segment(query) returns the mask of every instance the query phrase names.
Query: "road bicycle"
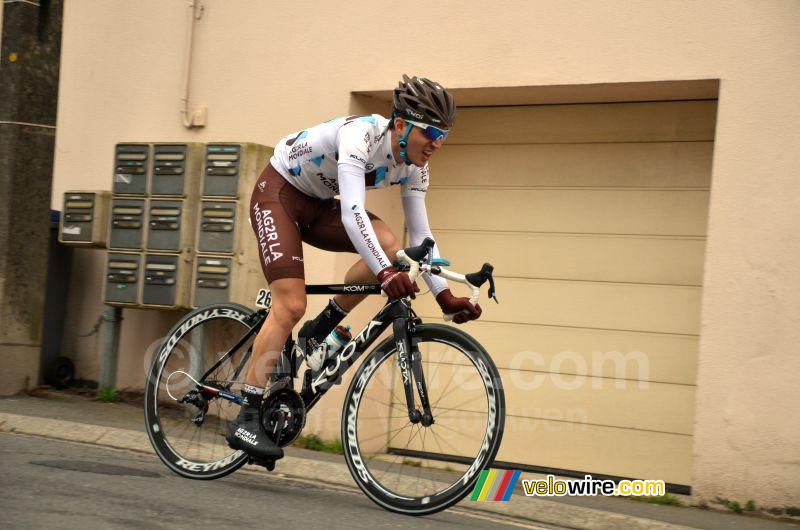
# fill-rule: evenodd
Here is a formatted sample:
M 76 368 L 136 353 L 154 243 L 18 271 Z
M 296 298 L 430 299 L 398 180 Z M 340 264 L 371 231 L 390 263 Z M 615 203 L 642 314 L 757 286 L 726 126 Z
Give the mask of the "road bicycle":
M 307 369 L 301 379 L 297 376 L 307 352 L 289 336 L 267 388 L 262 409 L 262 423 L 269 436 L 282 447 L 290 444 L 302 433 L 308 413 L 333 385 L 340 384 L 343 376 L 386 330 L 392 332 L 369 353 L 355 372 L 345 396 L 341 420 L 341 443 L 346 463 L 356 483 L 369 498 L 387 510 L 412 515 L 432 514 L 455 504 L 474 488 L 482 471 L 491 465 L 499 449 L 505 421 L 505 399 L 500 375 L 488 352 L 463 330 L 440 324 L 424 324 L 413 310 L 409 298 L 388 302 L 354 338 L 328 359 L 317 373 Z M 251 462 L 273 470 L 275 461 L 259 462 L 227 446 L 224 435 L 245 399 L 241 394 L 253 340 L 270 310 L 271 298 L 268 290 L 259 291 L 255 311 L 234 303 L 216 303 L 190 312 L 171 329 L 154 356 L 147 380 L 144 407 L 147 433 L 158 456 L 173 472 L 191 479 L 217 479 Z M 479 272 L 463 275 L 446 269 L 447 261 L 430 257 L 434 241 L 428 238 L 420 245 L 399 251 L 396 264 L 414 280 L 425 272 L 468 285 L 472 289 L 471 303 L 478 302 L 481 286 L 489 282 L 489 296 L 496 301 L 492 266 L 486 263 Z M 380 286 L 375 284 L 307 285 L 306 294 L 381 294 Z

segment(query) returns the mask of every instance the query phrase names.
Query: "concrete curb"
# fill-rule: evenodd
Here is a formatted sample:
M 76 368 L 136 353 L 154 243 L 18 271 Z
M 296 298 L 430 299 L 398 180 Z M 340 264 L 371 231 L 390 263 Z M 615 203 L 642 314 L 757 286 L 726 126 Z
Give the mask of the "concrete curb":
M 606 530 L 623 528 L 637 530 L 690 528 L 642 518 L 516 495 L 508 502 L 461 503 L 454 509 L 470 513 L 501 516 L 519 520 L 577 529 Z M 28 435 L 75 442 L 87 443 L 105 447 L 128 450 L 155 455 L 148 437 L 145 432 L 32 416 L 0 413 L 0 432 Z M 325 482 L 358 491 L 345 463 L 328 462 L 287 455 L 279 465 L 280 475 L 318 482 L 324 476 Z

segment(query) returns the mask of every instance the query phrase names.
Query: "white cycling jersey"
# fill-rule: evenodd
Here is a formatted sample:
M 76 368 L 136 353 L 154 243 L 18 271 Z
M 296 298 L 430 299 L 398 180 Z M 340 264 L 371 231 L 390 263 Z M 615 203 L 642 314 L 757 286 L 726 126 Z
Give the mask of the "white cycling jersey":
M 285 137 L 277 143 L 270 163 L 289 183 L 308 196 L 325 199 L 340 195 L 343 224 L 354 246 L 375 274 L 392 264 L 378 243 L 371 222 L 366 214 L 365 189 L 385 188 L 394 185 L 400 185 L 405 216 L 412 246 L 420 244 L 425 237 L 432 237 L 425 207 L 425 196 L 429 184 L 428 166 L 421 167 L 406 164 L 401 160 L 395 160 L 392 150 L 389 120 L 377 114 L 366 116 L 340 117 Z M 423 277 L 435 296 L 447 287 L 447 283 L 442 277 Z M 433 255 L 439 257 L 438 247 L 434 247 Z
M 367 116 L 340 117 L 285 137 L 278 142 L 270 163 L 295 187 L 308 196 L 326 199 L 340 194 L 339 177 L 339 165 L 349 164 L 364 171 L 366 189 L 383 188 L 392 185 L 401 185 L 403 196 L 418 195 L 424 196 L 428 186 L 428 168 L 405 164 L 402 160 L 394 160 L 388 127 L 389 120 L 377 114 Z

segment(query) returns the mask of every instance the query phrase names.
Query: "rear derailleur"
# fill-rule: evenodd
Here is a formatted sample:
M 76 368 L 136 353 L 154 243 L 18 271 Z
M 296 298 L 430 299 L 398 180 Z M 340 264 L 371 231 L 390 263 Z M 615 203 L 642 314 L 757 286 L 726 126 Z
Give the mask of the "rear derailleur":
M 186 393 L 177 403 L 184 403 L 193 405 L 199 409 L 197 416 L 190 421 L 199 428 L 204 423 L 205 417 L 209 407 L 208 399 L 203 395 L 201 391 L 197 389 L 193 389 Z

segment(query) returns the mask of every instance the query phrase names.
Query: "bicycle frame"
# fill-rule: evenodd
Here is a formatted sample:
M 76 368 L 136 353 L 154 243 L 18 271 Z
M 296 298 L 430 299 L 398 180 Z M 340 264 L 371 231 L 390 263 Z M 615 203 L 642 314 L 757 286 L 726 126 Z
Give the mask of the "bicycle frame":
M 397 361 L 401 372 L 410 419 L 415 423 L 421 422 L 426 426 L 432 423 L 431 415 L 419 352 L 411 340 L 411 335 L 418 320 L 408 301 L 403 299 L 389 302 L 371 319 L 358 334 L 325 363 L 322 370 L 312 375 L 311 370 L 306 370 L 300 394 L 309 411 L 333 385 L 341 383 L 341 378 L 388 327 L 392 325 L 397 353 Z M 204 384 L 205 379 L 245 344 L 251 337 L 259 332 L 266 319 L 268 311 L 263 309 L 250 316 L 254 319 L 252 328 L 201 377 L 199 383 L 201 390 L 221 398 L 241 404 L 245 398 L 228 392 L 229 388 L 220 389 Z M 306 294 L 381 294 L 380 286 L 376 284 L 329 284 L 306 286 Z M 283 366 L 289 365 L 289 370 L 275 374 L 280 378 L 285 378 L 292 388 L 296 370 L 296 356 L 293 338 L 289 336 L 282 355 L 284 361 Z M 234 372 L 232 380 L 236 380 L 248 362 L 251 352 L 249 348 Z M 414 404 L 414 387 L 411 375 L 416 381 L 423 412 L 419 413 Z

